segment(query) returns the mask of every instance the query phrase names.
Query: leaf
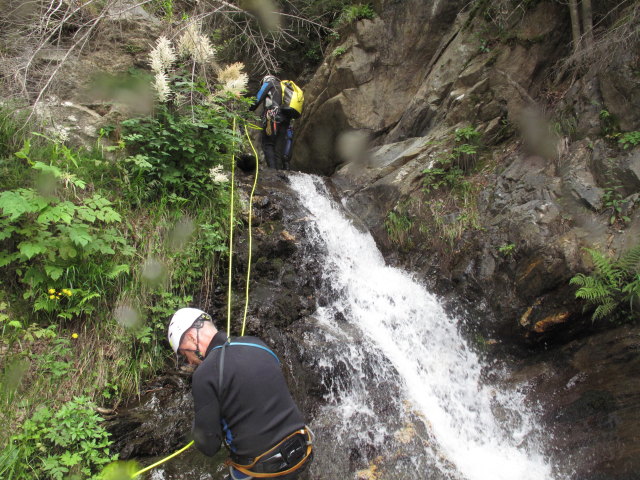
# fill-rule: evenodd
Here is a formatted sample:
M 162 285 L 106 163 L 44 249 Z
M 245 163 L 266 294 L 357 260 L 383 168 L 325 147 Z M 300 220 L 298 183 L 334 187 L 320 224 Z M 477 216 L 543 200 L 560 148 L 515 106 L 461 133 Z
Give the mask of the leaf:
M 16 231 L 16 228 L 11 226 L 4 226 L 4 228 L 0 229 L 0 241 L 10 238 L 12 234 Z
M 73 203 L 66 201 L 44 210 L 38 217 L 37 221 L 44 224 L 51 223 L 56 223 L 60 221 L 69 224 L 72 220 L 75 213 L 76 207 Z
M 79 219 L 92 223 L 96 220 L 96 216 L 94 210 L 84 205 L 83 206 L 77 207 L 76 211 Z
M 24 141 L 23 146 L 19 151 L 14 154 L 17 158 L 28 160 L 28 156 L 30 152 L 30 146 L 31 148 L 30 139 L 29 141 L 28 139 Z
M 47 205 L 46 201 L 32 190 L 26 189 L 19 189 L 14 191 L 6 191 L 0 194 L 0 207 L 5 215 L 9 216 L 10 220 L 15 220 L 25 213 L 30 213 L 39 211 Z
M 114 210 L 113 208 L 109 207 L 105 207 L 100 210 L 96 212 L 97 217 L 102 220 L 106 223 L 121 222 L 122 218 L 119 213 Z
M 81 462 L 81 458 L 80 454 L 76 453 L 72 453 L 68 451 L 64 451 L 66 452 L 60 456 L 60 461 L 63 465 L 71 467 L 76 465 Z
M 59 251 L 60 255 L 63 260 L 72 259 L 76 257 L 77 255 L 77 250 L 70 245 L 66 244 L 59 247 Z
M 36 161 L 33 165 L 34 169 L 42 171 L 44 173 L 49 174 L 56 178 L 60 178 L 62 175 L 62 171 L 57 167 L 52 165 L 48 165 L 40 161 Z
M 60 267 L 52 265 L 45 265 L 45 271 L 48 276 L 53 280 L 57 280 L 61 277 L 64 272 L 64 269 Z
M 122 264 L 114 266 L 107 274 L 107 277 L 111 279 L 112 279 L 118 276 L 119 274 L 124 273 L 130 273 L 130 270 L 129 265 L 123 264 Z
M 46 248 L 41 244 L 37 243 L 33 243 L 25 241 L 26 242 L 21 242 L 18 246 L 19 251 L 23 255 L 28 259 L 30 259 L 36 255 L 46 252 Z
M 95 239 L 94 238 L 88 231 L 88 226 L 83 224 L 75 224 L 68 231 L 70 240 L 77 245 L 84 247 Z

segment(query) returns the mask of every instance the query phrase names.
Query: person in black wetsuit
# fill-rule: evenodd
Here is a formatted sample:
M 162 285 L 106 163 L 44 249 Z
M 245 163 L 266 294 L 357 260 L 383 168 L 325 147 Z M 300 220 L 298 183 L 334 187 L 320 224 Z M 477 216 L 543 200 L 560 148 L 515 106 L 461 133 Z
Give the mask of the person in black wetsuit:
M 197 365 L 192 382 L 195 414 L 192 432 L 196 447 L 205 455 L 212 456 L 216 454 L 224 441 L 230 453 L 230 471 L 228 479 L 245 480 L 254 478 L 251 473 L 270 474 L 281 480 L 295 480 L 312 460 L 312 435 L 291 396 L 280 368 L 278 357 L 259 339 L 251 336 L 238 337 L 229 342 L 225 333 L 217 330 L 209 315 L 199 309 L 183 308 L 174 313 L 168 328 L 168 339 L 175 353 L 183 355 L 190 364 Z
M 262 115 L 263 124 L 262 137 L 262 146 L 264 154 L 268 167 L 276 169 L 283 169 L 287 168 L 285 156 L 285 151 L 287 140 L 287 133 L 291 119 L 281 110 L 282 102 L 282 92 L 279 79 L 272 75 L 268 75 L 263 78 L 261 87 L 257 94 L 254 102 L 248 109 L 252 111 L 258 108 L 262 104 L 264 104 L 264 109 Z

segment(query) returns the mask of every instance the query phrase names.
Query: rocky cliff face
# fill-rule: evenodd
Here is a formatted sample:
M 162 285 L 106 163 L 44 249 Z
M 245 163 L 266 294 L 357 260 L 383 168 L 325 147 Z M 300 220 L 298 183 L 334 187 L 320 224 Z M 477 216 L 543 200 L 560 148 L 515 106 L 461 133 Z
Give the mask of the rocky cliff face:
M 386 2 L 377 19 L 357 22 L 339 41 L 344 54 L 328 57 L 306 90 L 310 99 L 296 139 L 294 165 L 301 169 L 331 174 L 357 216 L 364 220 L 390 258 L 426 275 L 441 293 L 454 292 L 496 319 L 484 333 L 548 341 L 560 324 L 571 330 L 582 318 L 582 306 L 575 302 L 567 280 L 591 267 L 582 247 L 594 247 L 619 254 L 637 243 L 640 221 L 636 209 L 640 180 L 640 150 L 623 150 L 609 139 L 602 116 L 611 115 L 627 130 L 638 129 L 637 108 L 624 108 L 620 99 L 627 99 L 628 107 L 638 106 L 637 54 L 613 58 L 607 71 L 557 79 L 561 59 L 570 53 L 569 19 L 564 7 L 553 2 L 539 2 L 498 24 L 484 20 L 486 5 L 464 10 L 466 2 L 408 2 L 401 5 Z M 426 189 L 424 169 L 443 166 L 455 151 L 455 130 L 467 126 L 481 134 L 484 149 L 471 156 L 455 158 L 465 174 L 459 178 L 474 190 L 445 208 L 437 208 L 442 195 Z M 385 227 L 389 212 L 406 217 L 411 224 L 399 254 Z M 366 155 L 348 155 L 340 145 L 350 136 L 368 137 L 370 148 Z M 621 186 L 617 194 L 629 222 L 610 225 L 612 189 Z M 443 244 L 433 223 L 444 224 L 459 231 Z
M 329 55 L 305 90 L 308 103 L 296 136 L 294 167 L 330 175 L 350 210 L 367 225 L 389 261 L 416 272 L 462 314 L 484 349 L 524 345 L 551 350 L 524 361 L 518 375 L 531 381 L 533 396 L 544 405 L 548 428 L 556 433 L 549 444 L 563 452 L 571 452 L 578 478 L 632 478 L 639 467 L 636 456 L 638 438 L 629 432 L 638 429 L 636 374 L 624 364 L 636 365 L 638 326 L 616 328 L 607 322 L 593 323 L 568 280 L 577 273 L 591 271 L 593 266 L 583 247 L 595 248 L 615 258 L 638 243 L 640 236 L 640 147 L 622 149 L 615 132 L 639 131 L 640 81 L 638 52 L 622 52 L 606 60 L 607 67 L 563 73 L 562 60 L 571 53 L 569 17 L 564 6 L 548 1 L 535 2 L 500 25 L 497 34 L 483 7 L 463 9 L 468 2 L 383 2 L 377 19 L 360 21 L 341 34 L 339 54 Z M 460 154 L 460 127 L 481 133 L 482 143 L 472 155 Z M 423 171 L 439 168 L 444 172 L 438 178 Z M 454 166 L 461 171 L 447 179 Z

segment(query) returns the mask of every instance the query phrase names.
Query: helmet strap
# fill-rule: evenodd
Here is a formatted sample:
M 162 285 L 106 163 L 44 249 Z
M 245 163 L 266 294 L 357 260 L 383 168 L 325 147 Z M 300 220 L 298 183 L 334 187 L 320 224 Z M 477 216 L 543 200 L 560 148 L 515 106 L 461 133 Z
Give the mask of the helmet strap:
M 200 327 L 196 328 L 196 334 L 197 340 L 195 353 L 196 357 L 200 360 L 204 360 L 204 357 L 199 349 L 199 333 Z

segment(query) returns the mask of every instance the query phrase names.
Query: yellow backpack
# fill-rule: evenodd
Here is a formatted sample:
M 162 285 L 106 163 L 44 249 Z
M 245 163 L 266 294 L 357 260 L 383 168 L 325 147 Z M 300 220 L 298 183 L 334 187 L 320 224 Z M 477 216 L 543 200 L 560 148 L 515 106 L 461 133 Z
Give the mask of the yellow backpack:
M 282 98 L 281 111 L 291 118 L 299 118 L 302 112 L 304 101 L 304 95 L 302 89 L 296 85 L 292 80 L 281 80 Z

